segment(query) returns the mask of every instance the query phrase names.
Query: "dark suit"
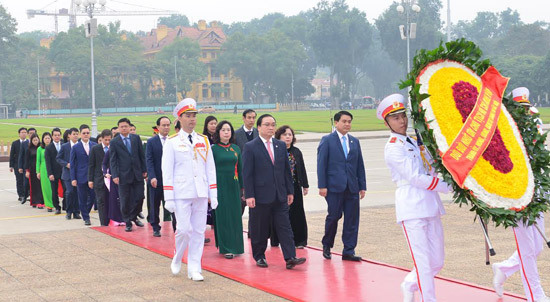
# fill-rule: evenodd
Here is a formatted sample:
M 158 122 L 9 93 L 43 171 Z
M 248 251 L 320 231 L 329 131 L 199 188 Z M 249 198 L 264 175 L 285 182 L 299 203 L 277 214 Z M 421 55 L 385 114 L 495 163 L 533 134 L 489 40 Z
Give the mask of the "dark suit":
M 241 150 L 245 150 L 244 149 L 245 144 L 251 141 L 259 136 L 258 130 L 255 128 L 253 128 L 251 135 L 248 135 L 245 130 L 243 126 L 241 126 L 241 127 L 235 130 L 234 138 L 235 140 L 235 144 L 238 145 Z
M 88 187 L 88 173 L 89 157 L 84 148 L 82 141 L 80 141 L 71 148 L 70 163 L 70 167 L 71 181 L 77 180 L 77 185 L 78 201 L 82 219 L 86 221 L 90 219 L 89 214 L 93 206 L 95 195 L 93 190 Z M 92 148 L 97 144 L 89 140 L 90 154 Z
M 20 198 L 25 198 L 25 186 L 24 173 L 19 173 L 18 169 L 20 167 L 18 162 L 19 158 L 19 155 L 21 151 L 21 139 L 16 139 L 18 140 L 13 141 L 11 146 L 10 153 L 9 168 L 13 168 L 16 179 L 16 184 L 18 196 Z
M 108 213 L 108 209 L 105 203 L 106 185 L 105 187 L 104 176 L 102 166 L 105 155 L 103 144 L 97 144 L 91 148 L 89 157 L 88 174 L 88 180 L 93 182 L 93 188 L 95 195 L 100 222 L 101 226 L 107 226 L 109 223 Z
M 348 154 L 346 159 L 341 139 L 336 131 L 323 137 L 318 147 L 317 162 L 318 188 L 327 188 L 327 194 L 326 199 L 328 206 L 328 213 L 325 223 L 325 232 L 322 242 L 323 246 L 333 247 L 339 219 L 344 215 L 344 221 L 342 237 L 344 245 L 343 255 L 354 255 L 354 250 L 357 244 L 357 240 L 359 221 L 359 190 L 366 190 L 366 182 L 365 169 L 359 141 L 354 137 L 348 134 L 349 148 Z
M 163 183 L 161 166 L 163 150 L 163 146 L 160 134 L 147 139 L 146 150 L 146 162 L 148 177 L 148 189 L 149 193 L 148 214 L 148 221 L 154 230 L 160 230 L 160 206 L 164 199 Z M 150 181 L 155 178 L 157 179 L 157 187 L 153 188 Z M 175 230 L 175 219 L 172 218 L 174 230 Z
M 111 172 L 112 178 L 119 178 L 119 192 L 121 208 L 121 212 L 124 220 L 127 225 L 131 225 L 131 221 L 135 221 L 141 209 L 138 208 L 138 200 L 144 199 L 144 192 L 143 173 L 147 173 L 144 152 L 139 135 L 129 134 L 131 149 L 130 153 L 121 135 L 116 136 L 110 143 L 110 156 Z
M 78 203 L 78 199 L 76 189 L 72 186 L 71 181 L 70 168 L 67 168 L 67 164 L 70 163 L 71 145 L 70 141 L 63 144 L 60 150 L 57 155 L 56 160 L 63 168 L 62 171 L 61 178 L 65 185 L 65 198 L 66 210 L 67 214 L 76 214 L 80 212 Z
M 61 176 L 63 168 L 57 161 L 56 158 L 58 153 L 54 141 L 46 147 L 45 152 L 45 159 L 47 172 L 48 176 L 53 175 L 55 180 L 50 180 L 52 191 L 52 199 L 54 207 L 58 210 L 62 209 L 59 204 L 59 197 L 58 193 L 59 183 L 61 182 L 64 191 L 66 190 L 64 182 L 61 181 Z M 63 203 L 65 204 L 65 200 Z M 58 143 L 61 144 L 61 142 Z
M 258 137 L 245 145 L 243 156 L 243 179 L 246 198 L 255 198 L 255 207 L 250 209 L 250 236 L 254 260 L 265 259 L 265 252 L 269 235 L 271 217 L 278 235 L 285 261 L 296 256 L 292 232 L 289 219 L 289 207 L 287 201 L 287 195 L 294 194 L 292 177 L 285 143 L 272 138 L 274 163 L 272 161 L 262 139 Z
M 20 151 L 18 155 L 17 164 L 18 169 L 22 169 L 25 170 L 25 166 L 26 152 L 28 149 L 29 144 L 29 140 L 28 139 L 24 141 L 23 141 L 20 146 Z M 30 191 L 30 186 L 29 179 L 25 177 L 24 178 L 24 196 L 26 199 L 29 195 Z M 23 171 L 23 176 L 25 172 L 26 171 Z

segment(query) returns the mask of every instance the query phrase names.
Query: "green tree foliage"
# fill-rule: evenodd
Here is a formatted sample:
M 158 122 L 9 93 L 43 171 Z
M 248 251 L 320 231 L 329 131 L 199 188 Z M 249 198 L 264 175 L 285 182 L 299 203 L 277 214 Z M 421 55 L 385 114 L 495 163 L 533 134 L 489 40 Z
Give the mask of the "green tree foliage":
M 189 27 L 190 23 L 188 17 L 184 15 L 179 14 L 175 14 L 167 17 L 160 17 L 158 20 L 158 24 L 163 25 L 165 25 L 170 28 L 175 28 L 178 26 Z
M 440 12 L 442 5 L 441 0 L 419 0 L 418 5 L 422 8 L 419 13 L 411 12 L 411 22 L 417 23 L 416 34 L 416 38 L 410 40 L 410 54 L 412 59 L 415 53 L 420 49 L 432 49 L 438 46 L 439 42 L 444 38 L 440 31 L 442 27 L 442 23 L 440 17 Z M 406 66 L 407 53 L 406 52 L 406 41 L 401 39 L 398 26 L 406 24 L 406 16 L 397 12 L 397 7 L 398 3 L 394 1 L 378 18 L 375 22 L 380 34 L 381 41 L 384 48 L 393 60 L 399 63 L 403 66 Z
M 165 93 L 175 96 L 176 92 L 176 84 L 177 86 L 177 92 L 184 98 L 187 92 L 191 91 L 192 87 L 192 83 L 202 80 L 207 76 L 208 72 L 207 66 L 199 60 L 201 53 L 200 45 L 197 42 L 187 38 L 182 39 L 178 39 L 169 45 L 165 47 L 156 55 L 155 59 L 160 67 L 159 70 L 161 77 L 165 85 Z M 177 70 L 177 81 L 175 78 L 175 65 Z
M 310 44 L 317 58 L 319 65 L 325 66 L 330 68 L 330 73 L 331 85 L 335 84 L 333 79 L 337 78 L 337 86 L 331 89 L 331 97 L 337 96 L 341 97 L 343 101 L 349 100 L 352 91 L 353 91 L 361 72 L 359 68 L 364 61 L 370 44 L 372 43 L 372 29 L 364 13 L 355 8 L 350 9 L 345 0 L 337 0 L 331 3 L 324 1 L 320 2 L 312 11 L 312 19 L 309 33 L 308 34 Z M 337 107 L 341 98 L 335 98 L 333 106 Z

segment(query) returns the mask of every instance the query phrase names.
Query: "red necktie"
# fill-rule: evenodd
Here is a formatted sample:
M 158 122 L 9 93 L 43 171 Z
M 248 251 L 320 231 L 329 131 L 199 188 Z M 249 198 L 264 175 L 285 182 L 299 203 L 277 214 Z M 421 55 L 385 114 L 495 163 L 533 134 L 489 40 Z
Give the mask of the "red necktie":
M 270 140 L 269 139 L 266 143 L 267 145 L 267 149 L 272 162 L 274 165 L 274 158 L 273 154 L 271 150 L 270 144 Z

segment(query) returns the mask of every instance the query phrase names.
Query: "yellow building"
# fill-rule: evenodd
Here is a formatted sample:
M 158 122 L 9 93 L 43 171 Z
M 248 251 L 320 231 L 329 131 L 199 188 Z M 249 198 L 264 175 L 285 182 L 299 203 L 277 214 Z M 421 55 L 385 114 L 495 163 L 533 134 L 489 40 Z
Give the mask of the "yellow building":
M 202 103 L 237 102 L 243 102 L 243 85 L 241 80 L 233 75 L 231 71 L 229 74 L 224 74 L 216 70 L 214 62 L 221 52 L 221 46 L 225 42 L 226 37 L 222 29 L 215 21 L 210 23 L 209 27 L 205 20 L 199 20 L 197 27 L 185 27 L 179 26 L 175 28 L 169 28 L 164 25 L 159 25 L 144 37 L 140 38 L 142 44 L 144 48 L 144 55 L 148 58 L 152 58 L 166 46 L 171 44 L 177 38 L 181 38 L 186 37 L 198 42 L 201 49 L 201 56 L 200 60 L 208 65 L 208 73 L 206 78 L 202 81 L 198 83 L 193 83 L 191 91 L 187 93 L 186 97 L 190 97 Z M 154 80 L 150 90 L 153 91 L 163 87 L 162 80 Z

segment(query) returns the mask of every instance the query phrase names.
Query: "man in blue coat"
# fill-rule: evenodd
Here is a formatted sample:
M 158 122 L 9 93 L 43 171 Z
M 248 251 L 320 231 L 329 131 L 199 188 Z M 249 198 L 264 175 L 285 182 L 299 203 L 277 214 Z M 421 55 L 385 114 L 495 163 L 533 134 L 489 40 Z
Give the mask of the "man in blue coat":
M 328 206 L 328 214 L 325 221 L 325 233 L 322 240 L 323 248 L 323 256 L 327 259 L 332 259 L 330 250 L 333 246 L 339 220 L 344 214 L 344 220 L 342 236 L 344 247 L 342 254 L 342 260 L 361 261 L 361 257 L 355 255 L 355 248 L 357 244 L 359 221 L 359 200 L 364 198 L 366 191 L 366 180 L 365 169 L 359 140 L 349 134 L 353 117 L 351 113 L 342 110 L 334 115 L 335 127 L 336 131 L 323 137 L 318 147 L 317 168 L 319 194 L 326 199 Z
M 158 134 L 148 139 L 146 146 L 146 162 L 148 177 L 149 194 L 148 215 L 148 220 L 152 227 L 154 237 L 161 237 L 160 230 L 161 230 L 160 221 L 160 206 L 164 198 L 163 190 L 162 169 L 161 170 L 162 163 L 163 147 L 168 138 L 171 125 L 171 121 L 167 116 L 163 116 L 157 119 L 156 124 L 159 131 Z
M 78 203 L 82 217 L 84 221 L 85 225 L 91 225 L 90 219 L 90 215 L 89 215 L 95 199 L 95 195 L 93 189 L 90 188 L 88 184 L 88 174 L 89 156 L 91 148 L 98 144 L 90 140 L 90 129 L 88 125 L 83 124 L 80 127 L 81 140 L 71 148 L 70 157 L 70 168 L 71 185 L 77 189 L 78 197 Z
M 249 227 L 253 256 L 256 261 L 257 266 L 264 268 L 268 266 L 265 257 L 265 252 L 269 235 L 271 219 L 278 235 L 287 269 L 291 269 L 296 265 L 302 264 L 307 260 L 303 258 L 296 258 L 296 252 L 289 217 L 289 206 L 293 201 L 294 187 L 285 143 L 273 138 L 276 127 L 275 119 L 269 113 L 258 117 L 257 125 L 260 136 L 245 144 L 243 156 L 243 178 L 246 202 L 250 210 Z
M 81 219 L 76 190 L 76 188 L 72 186 L 70 172 L 71 168 L 70 161 L 70 155 L 72 147 L 78 142 L 79 130 L 76 128 L 70 128 L 69 131 L 69 141 L 63 144 L 60 149 L 56 157 L 56 160 L 63 168 L 61 176 L 61 180 L 65 183 L 65 190 L 64 194 L 66 209 L 66 219 L 70 220 L 72 217 L 76 219 Z

